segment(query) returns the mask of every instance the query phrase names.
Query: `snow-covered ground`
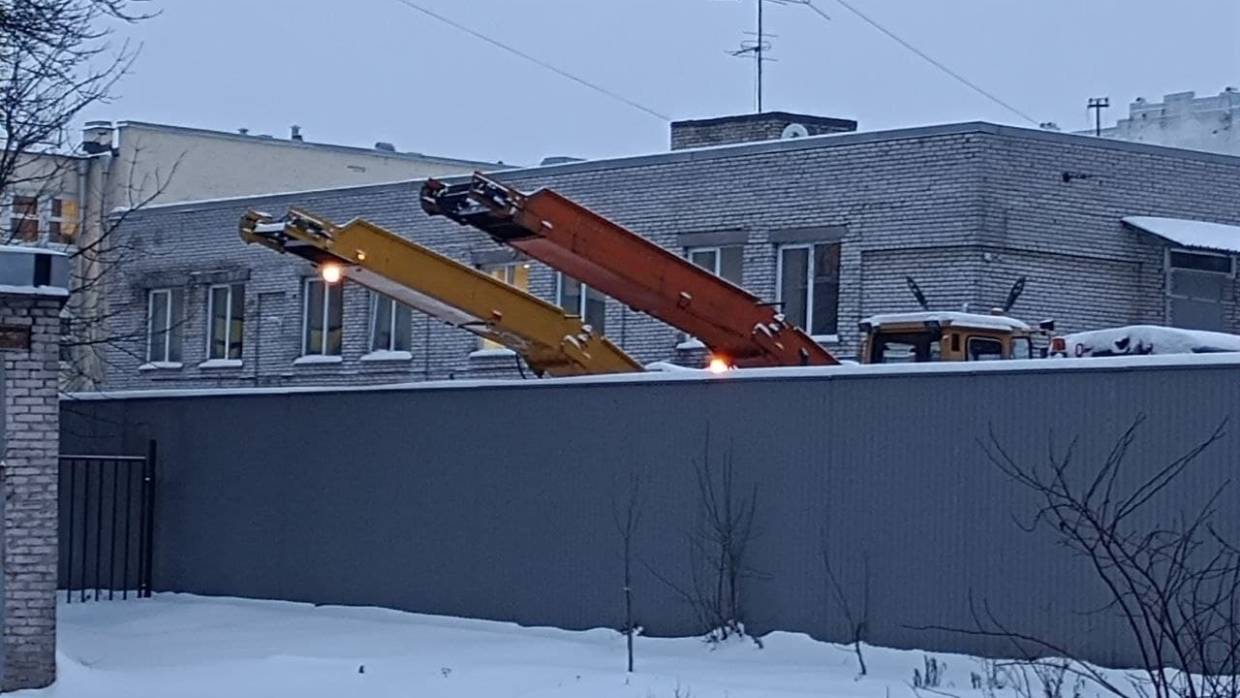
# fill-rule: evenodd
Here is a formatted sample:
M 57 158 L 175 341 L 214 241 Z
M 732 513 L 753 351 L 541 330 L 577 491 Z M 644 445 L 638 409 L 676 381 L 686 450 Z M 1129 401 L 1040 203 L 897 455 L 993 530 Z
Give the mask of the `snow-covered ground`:
M 864 648 L 869 675 L 859 677 L 857 659 L 850 648 L 818 642 L 800 634 L 776 633 L 763 638 L 763 649 L 744 639 L 713 647 L 698 639 L 636 638 L 636 674 L 625 674 L 624 637 L 610 629 L 577 632 L 411 614 L 372 608 L 318 607 L 302 604 L 163 594 L 153 599 L 62 605 L 60 609 L 59 682 L 49 689 L 16 693 L 25 697 L 121 698 L 164 697 L 238 698 L 280 696 L 307 698 L 362 696 L 369 698 L 414 697 L 590 696 L 599 698 L 754 697 L 830 696 L 834 698 L 912 696 L 914 670 L 925 672 L 926 653 Z M 937 690 L 961 696 L 983 696 L 972 688 L 973 674 L 986 675 L 981 663 L 969 657 L 939 654 L 928 658 L 947 666 Z

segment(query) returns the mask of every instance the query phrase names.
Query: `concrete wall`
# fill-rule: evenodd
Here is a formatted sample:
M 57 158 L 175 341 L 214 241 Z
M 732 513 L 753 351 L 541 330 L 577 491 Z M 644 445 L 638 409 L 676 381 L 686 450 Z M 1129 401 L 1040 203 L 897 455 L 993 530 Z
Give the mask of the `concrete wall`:
M 825 578 L 822 555 L 825 548 L 847 594 L 859 605 L 868 597 L 868 641 L 887 646 L 1010 655 L 1007 643 L 916 628 L 933 625 L 974 627 L 969 604 L 985 602 L 1010 627 L 1051 639 L 1088 658 L 1115 666 L 1135 660 L 1118 619 L 1102 612 L 1102 589 L 1083 561 L 1055 545 L 1047 533 L 1025 534 L 1013 518 L 1027 522 L 1035 504 L 988 462 L 977 442 L 989 429 L 1023 463 L 1043 463 L 1051 440 L 1062 448 L 1075 436 L 1081 472 L 1089 473 L 1138 413 L 1149 417 L 1127 467 L 1132 479 L 1151 472 L 1204 439 L 1218 422 L 1240 409 L 1237 361 L 1159 367 L 1157 360 L 1092 360 L 1016 370 L 1019 364 L 868 371 L 778 371 L 716 380 L 566 381 L 422 387 L 388 390 L 63 401 L 66 447 L 79 452 L 142 453 L 147 438 L 158 439 L 160 454 L 154 572 L 156 589 L 332 603 L 381 605 L 423 612 L 579 628 L 622 625 L 621 544 L 611 515 L 635 472 L 642 476 L 643 515 L 635 543 L 637 619 L 653 635 L 687 635 L 705 631 L 690 607 L 654 574 L 687 587 L 694 567 L 689 544 L 701 511 L 694 465 L 709 462 L 717 479 L 726 458 L 735 463 L 737 492 L 757 491 L 751 566 L 757 574 L 744 583 L 745 620 L 755 633 L 781 629 L 846 641 L 848 631 Z M 1198 505 L 1232 475 L 1240 432 L 1232 428 L 1148 513 L 1163 524 Z M 1232 535 L 1240 518 L 1234 492 L 1219 500 L 1219 524 Z
M 826 346 L 844 357 L 857 350 L 856 322 L 868 314 L 917 309 L 903 277 L 915 276 L 936 308 L 955 310 L 965 303 L 984 310 L 1000 304 L 1019 275 L 1029 276 L 1027 291 L 1013 313 L 1032 322 L 1054 316 L 1064 332 L 1141 322 L 1165 323 L 1161 243 L 1123 228 L 1119 220 L 1125 215 L 1158 215 L 1240 223 L 1240 159 L 982 124 L 967 124 L 881 133 L 860 133 L 508 172 L 500 178 L 526 190 L 548 185 L 679 254 L 692 234 L 740 230 L 744 236 L 744 286 L 764 299 L 776 299 L 778 239 L 792 230 L 843 230 L 838 338 Z M 468 264 L 497 247 L 479 232 L 425 216 L 417 203 L 418 182 L 151 208 L 129 217 L 121 235 L 142 252 L 109 289 L 118 341 L 107 349 L 105 389 L 187 386 L 347 384 L 516 375 L 514 357 L 470 356 L 478 345 L 474 336 L 414 314 L 411 360 L 367 363 L 367 291 L 345 284 L 345 344 L 340 364 L 294 365 L 300 351 L 303 263 L 238 241 L 236 223 L 248 207 L 278 214 L 295 205 L 338 220 L 363 216 Z M 206 279 L 233 278 L 246 284 L 247 318 L 242 367 L 198 368 L 206 353 Z M 165 283 L 186 289 L 185 359 L 181 368 L 142 371 L 147 289 Z M 676 330 L 609 300 L 605 334 L 640 360 L 700 360 L 699 355 L 679 350 Z M 555 273 L 534 263 L 530 290 L 554 301 Z

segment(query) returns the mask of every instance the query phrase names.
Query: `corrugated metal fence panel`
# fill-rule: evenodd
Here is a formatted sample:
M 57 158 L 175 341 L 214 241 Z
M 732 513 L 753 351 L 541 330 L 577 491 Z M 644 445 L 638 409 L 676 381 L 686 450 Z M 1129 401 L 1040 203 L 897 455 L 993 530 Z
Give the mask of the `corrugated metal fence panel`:
M 653 573 L 684 585 L 689 581 L 689 542 L 699 511 L 695 470 L 708 439 L 717 473 L 725 452 L 735 461 L 738 492 L 757 486 L 757 512 L 745 606 L 752 631 L 793 630 L 842 641 L 849 635 L 824 571 L 824 549 L 855 611 L 867 615 L 870 642 L 882 645 L 1011 655 L 1005 642 L 923 629 L 927 626 L 972 627 L 983 608 L 1014 629 L 1046 637 L 1094 660 L 1120 665 L 1134 658 L 1115 619 L 1097 613 L 1106 597 L 1086 566 L 1043 533 L 1023 533 L 1037 504 L 987 461 L 981 444 L 990 430 L 1022 463 L 1045 462 L 1052 441 L 1062 450 L 1074 437 L 1081 471 L 1094 467 L 1139 412 L 1150 418 L 1130 459 L 1133 477 L 1150 472 L 1206 437 L 1217 422 L 1240 409 L 1240 372 L 1233 366 L 1183 368 L 923 375 L 451 389 L 66 402 L 64 440 L 78 450 L 98 446 L 133 450 L 150 438 L 158 440 L 161 456 L 155 570 L 155 589 L 351 604 L 376 604 L 418 611 L 579 628 L 622 624 L 621 544 L 611 515 L 635 471 L 642 473 L 642 518 L 636 541 L 635 603 L 639 622 L 655 635 L 701 632 L 693 610 Z M 1150 511 L 1156 520 L 1170 520 L 1204 501 L 1233 472 L 1240 436 L 1239 424 Z M 1220 516 L 1234 528 L 1240 503 L 1233 492 L 1220 501 Z

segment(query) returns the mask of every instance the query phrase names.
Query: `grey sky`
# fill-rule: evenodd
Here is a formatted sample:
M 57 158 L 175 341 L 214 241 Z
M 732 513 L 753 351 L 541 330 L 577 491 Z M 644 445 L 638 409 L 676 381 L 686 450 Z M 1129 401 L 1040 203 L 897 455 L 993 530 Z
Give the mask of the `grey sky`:
M 389 0 L 156 0 L 164 14 L 124 33 L 144 46 L 133 72 L 119 85 L 117 101 L 94 108 L 86 118 L 136 119 L 228 130 L 241 127 L 286 138 L 289 124 L 300 124 L 308 140 L 364 145 L 386 139 L 404 150 L 534 165 L 547 155 L 602 156 L 666 151 L 668 124 L 580 86 Z M 1240 4 L 1232 0 L 850 0 L 890 29 L 1036 119 L 1078 130 L 1088 125 L 1084 104 L 1091 95 L 1111 96 L 1111 121 L 1125 113 L 1129 100 L 1186 89 L 1209 95 L 1240 81 Z M 753 29 L 754 0 L 414 0 L 434 10 L 675 118 L 697 118 L 753 111 L 753 63 L 726 55 Z M 830 0 L 814 0 L 834 21 L 825 22 L 804 7 L 768 5 L 767 22 L 779 61 L 767 65 L 766 108 L 857 119 L 865 130 L 978 119 L 1030 125 L 931 67 Z

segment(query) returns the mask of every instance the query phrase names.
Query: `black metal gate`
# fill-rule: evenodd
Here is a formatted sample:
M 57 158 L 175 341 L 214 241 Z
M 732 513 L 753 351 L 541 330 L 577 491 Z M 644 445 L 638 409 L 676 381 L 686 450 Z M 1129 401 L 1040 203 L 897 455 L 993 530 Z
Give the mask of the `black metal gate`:
M 59 578 L 67 602 L 108 599 L 151 596 L 156 452 L 153 440 L 144 456 L 61 455 L 59 468 L 60 540 Z

